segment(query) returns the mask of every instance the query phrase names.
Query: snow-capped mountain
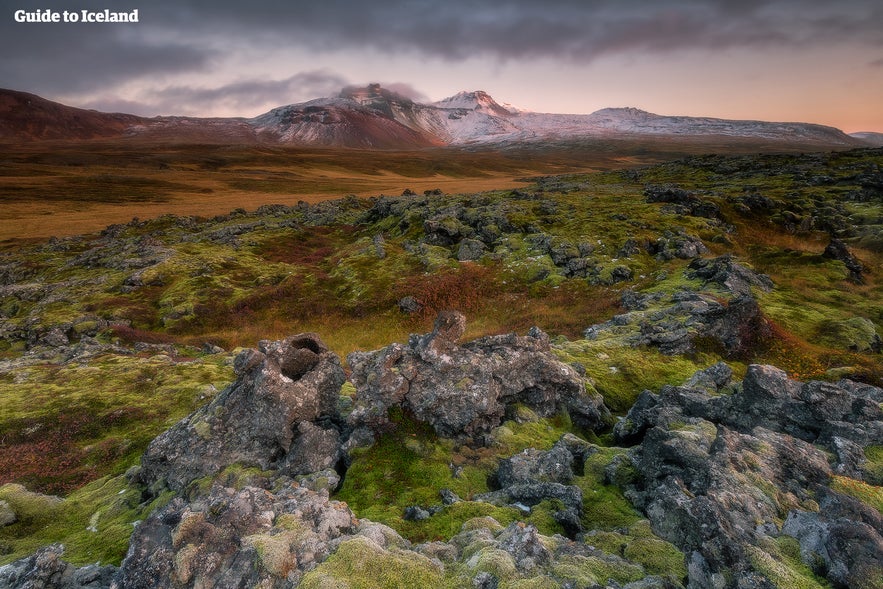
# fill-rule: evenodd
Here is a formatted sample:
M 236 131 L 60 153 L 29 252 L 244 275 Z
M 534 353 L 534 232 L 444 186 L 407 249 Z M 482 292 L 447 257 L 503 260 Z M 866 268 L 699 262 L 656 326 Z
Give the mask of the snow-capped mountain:
M 75 109 L 33 97 L 27 104 L 19 97 L 4 121 L 4 110 L 0 108 L 0 139 L 15 140 L 57 137 L 58 133 L 25 133 L 20 131 L 34 128 L 34 120 L 40 120 L 41 129 L 51 128 L 50 118 L 57 117 L 59 130 L 65 128 L 64 121 L 89 119 L 98 130 L 90 128 L 89 137 L 121 135 L 183 141 L 194 140 L 214 142 L 253 142 L 311 146 L 392 149 L 406 149 L 439 146 L 482 146 L 495 147 L 526 143 L 569 141 L 590 138 L 631 137 L 661 137 L 679 140 L 710 138 L 720 141 L 745 139 L 820 148 L 850 147 L 868 145 L 868 138 L 852 137 L 835 128 L 812 124 L 725 120 L 712 118 L 658 115 L 633 108 L 608 108 L 584 115 L 536 113 L 499 103 L 484 91 L 462 92 L 434 103 L 422 104 L 374 84 L 364 87 L 347 87 L 336 96 L 278 107 L 251 119 L 231 118 L 156 117 L 151 119 L 113 115 Z M 0 91 L 0 107 L 4 104 L 3 96 L 22 95 L 11 91 Z M 104 120 L 109 128 L 100 129 Z
M 321 99 L 278 108 L 250 120 L 262 135 L 284 142 L 375 146 L 401 139 L 413 145 L 492 145 L 531 141 L 549 141 L 617 135 L 639 136 L 644 135 L 682 137 L 705 136 L 761 139 L 848 146 L 859 145 L 859 141 L 834 128 L 806 123 L 778 123 L 677 116 L 661 116 L 633 108 L 606 108 L 587 115 L 536 113 L 500 104 L 484 91 L 462 92 L 430 104 L 420 104 L 373 84 L 365 88 L 345 88 L 337 98 Z M 360 140 L 343 140 L 354 132 L 361 132 Z M 379 141 L 375 136 L 382 128 L 388 141 Z

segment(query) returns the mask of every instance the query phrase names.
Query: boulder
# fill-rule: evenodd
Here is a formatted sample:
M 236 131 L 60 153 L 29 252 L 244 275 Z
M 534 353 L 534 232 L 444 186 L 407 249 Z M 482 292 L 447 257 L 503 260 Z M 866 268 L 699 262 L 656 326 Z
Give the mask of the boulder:
M 482 241 L 467 238 L 462 240 L 459 245 L 457 253 L 457 259 L 460 261 L 472 261 L 480 259 L 486 249 L 485 245 Z
M 724 288 L 735 295 L 750 296 L 752 287 L 765 292 L 772 290 L 773 284 L 768 276 L 754 272 L 741 264 L 737 263 L 732 255 L 726 254 L 717 258 L 709 259 L 697 259 L 690 263 L 685 274 L 687 278 L 698 278 L 707 283 L 714 283 Z
M 419 421 L 427 423 L 442 437 L 479 439 L 501 423 L 507 407 L 520 402 L 546 417 L 566 409 L 580 426 L 593 428 L 602 424 L 605 412 L 601 398 L 587 393 L 583 380 L 574 368 L 557 360 L 551 352 L 548 335 L 535 328 L 522 338 L 514 334 L 484 337 L 462 345 L 458 343 L 465 330 L 465 317 L 456 311 L 439 314 L 432 333 L 412 336 L 407 345 L 393 344 L 378 351 L 351 353 L 347 359 L 352 371 L 351 379 L 357 390 L 354 409 L 348 419 L 353 428 L 367 427 L 378 432 L 390 426 L 389 409 L 398 408 Z
M 839 261 L 844 264 L 849 274 L 847 279 L 856 284 L 864 284 L 863 274 L 865 270 L 863 265 L 849 250 L 845 243 L 841 240 L 833 237 L 830 242 L 826 247 L 822 254 L 823 257 Z
M 107 589 L 111 587 L 112 580 L 117 571 L 116 567 L 110 566 L 89 565 L 79 569 L 62 559 L 64 548 L 59 544 L 53 544 L 40 549 L 32 555 L 16 561 L 0 568 L 0 587 L 7 589 Z
M 149 486 L 159 483 L 180 493 L 195 479 L 216 473 L 235 462 L 265 469 L 279 469 L 290 475 L 304 474 L 334 466 L 338 459 L 339 443 L 337 401 L 345 376 L 338 357 L 328 349 L 315 334 L 300 334 L 276 342 L 262 341 L 257 349 L 245 350 L 238 355 L 234 364 L 237 379 L 213 400 L 155 439 L 142 457 L 141 481 Z
M 357 521 L 345 504 L 328 500 L 327 491 L 317 492 L 288 483 L 275 492 L 247 486 L 239 490 L 215 484 L 208 494 L 191 502 L 176 498 L 154 513 L 137 527 L 114 587 L 118 589 L 143 589 L 189 587 L 290 587 L 298 584 L 304 573 L 323 561 L 335 548 L 334 540 L 356 532 Z
M 883 522 L 876 510 L 829 488 L 834 473 L 854 473 L 863 459 L 863 448 L 883 443 L 883 411 L 875 398 L 883 392 L 870 386 L 793 381 L 782 371 L 770 366 L 750 365 L 740 386 L 729 383 L 729 371 L 717 365 L 694 375 L 683 387 L 664 386 L 657 394 L 645 391 L 613 432 L 616 443 L 634 444 L 627 457 L 637 475 L 619 480 L 629 498 L 648 516 L 656 533 L 692 555 L 688 568 L 691 587 L 715 586 L 726 587 L 763 586 L 764 578 L 752 565 L 772 536 L 779 535 L 782 514 L 789 514 L 781 532 L 799 539 L 802 559 L 837 586 L 857 586 L 860 579 L 883 578 Z

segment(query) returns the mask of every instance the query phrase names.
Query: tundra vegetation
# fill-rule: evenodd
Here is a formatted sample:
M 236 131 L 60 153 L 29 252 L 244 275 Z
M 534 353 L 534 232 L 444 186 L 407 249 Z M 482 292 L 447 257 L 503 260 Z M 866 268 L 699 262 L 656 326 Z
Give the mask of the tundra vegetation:
M 741 451 L 742 471 L 712 470 L 704 476 L 747 483 L 763 508 L 755 516 L 785 532 L 744 540 L 744 567 L 778 587 L 842 587 L 850 578 L 833 564 L 812 561 L 790 511 L 817 512 L 824 496 L 853 497 L 879 519 L 883 496 L 883 441 L 836 434 L 859 448 L 852 465 L 817 432 L 794 443 L 818 464 L 819 487 L 794 488 L 775 473 L 778 438 L 750 437 L 736 414 L 743 395 L 775 383 L 821 381 L 844 393 L 883 386 L 883 150 L 869 149 L 806 155 L 692 156 L 672 162 L 620 170 L 527 178 L 516 188 L 458 193 L 427 189 L 396 196 L 350 197 L 311 203 L 267 205 L 212 217 L 166 215 L 109 226 L 99 233 L 11 243 L 0 256 L 0 565 L 11 563 L 48 544 L 63 543 L 66 562 L 120 565 L 134 525 L 158 509 L 174 509 L 173 491 L 149 485 L 133 473 L 152 438 L 215 398 L 234 378 L 233 362 L 242 349 L 298 333 L 315 332 L 339 358 L 409 340 L 409 334 L 431 332 L 438 313 L 457 309 L 469 319 L 461 341 L 539 328 L 550 336 L 550 353 L 578 372 L 587 392 L 603 400 L 603 423 L 588 429 L 565 411 L 546 415 L 525 404 L 512 404 L 482 443 L 441 435 L 406 409 L 390 407 L 387 427 L 370 443 L 351 447 L 340 485 L 328 483 L 331 498 L 345 502 L 355 516 L 395 531 L 381 544 L 359 535 L 340 541 L 328 557 L 298 579 L 306 587 L 446 586 L 519 587 L 622 585 L 648 579 L 646 587 L 679 586 L 714 579 L 714 558 L 705 553 L 705 570 L 691 554 L 695 548 L 658 515 L 668 498 L 651 496 L 650 484 L 668 485 L 671 471 L 653 470 L 669 456 L 656 447 L 700 447 L 712 464 L 721 446 Z M 582 503 L 576 523 L 561 516 L 567 506 L 551 495 L 529 506 L 478 499 L 498 491 L 500 464 L 521 454 L 552 452 L 571 437 L 584 445 L 568 484 L 579 489 Z M 280 541 L 293 542 L 301 523 L 293 521 L 247 540 L 264 567 L 282 579 L 296 569 Z M 269 476 L 253 464 L 237 464 L 193 483 L 184 494 L 203 495 L 220 482 L 233 489 L 247 489 Z M 725 412 L 670 401 L 665 391 L 689 382 L 713 397 L 733 397 Z M 105 179 L 128 198 L 180 189 L 159 179 L 131 184 Z M 505 546 L 531 546 L 537 542 L 555 561 L 526 566 Z M 289 177 L 277 172 L 271 181 L 236 176 L 242 190 L 285 191 Z M 724 361 L 732 375 L 712 386 L 691 376 Z M 337 402 L 344 417 L 359 404 L 357 387 L 346 381 Z M 406 550 L 407 545 L 455 544 L 458 557 Z M 644 418 L 639 409 L 651 396 L 659 391 L 659 418 Z M 434 512 L 442 488 L 458 498 Z M 782 375 L 757 374 L 756 364 L 777 366 Z M 105 192 L 100 177 L 81 189 Z M 593 551 L 567 549 L 567 541 L 590 545 Z

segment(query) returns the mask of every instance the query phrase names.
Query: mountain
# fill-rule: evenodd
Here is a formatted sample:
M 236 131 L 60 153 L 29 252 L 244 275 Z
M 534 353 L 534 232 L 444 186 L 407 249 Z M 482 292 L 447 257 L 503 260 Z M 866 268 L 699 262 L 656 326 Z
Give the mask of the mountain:
M 870 146 L 875 147 L 883 147 L 883 133 L 873 132 L 857 132 L 855 133 L 851 133 L 850 136 L 861 141 Z
M 815 124 L 730 120 L 703 117 L 663 116 L 632 108 L 606 108 L 590 114 L 557 114 L 532 112 L 501 104 L 484 91 L 462 92 L 438 102 L 423 104 L 383 88 L 378 83 L 363 87 L 346 87 L 337 95 L 279 107 L 252 118 L 141 117 L 72 108 L 19 92 L 0 90 L 0 140 L 12 141 L 54 139 L 79 140 L 122 136 L 167 141 L 261 143 L 312 146 L 381 149 L 407 149 L 440 146 L 479 146 L 502 147 L 515 144 L 566 141 L 589 138 L 650 137 L 689 141 L 713 138 L 719 141 L 755 140 L 770 143 L 811 148 L 866 147 L 870 138 L 848 135 L 835 128 Z
M 71 107 L 47 100 L 33 94 L 9 90 L 0 90 L 0 139 L 37 140 L 51 140 L 56 139 L 83 140 L 107 137 L 116 137 L 126 133 L 128 129 L 144 124 L 149 119 L 127 114 L 111 114 Z

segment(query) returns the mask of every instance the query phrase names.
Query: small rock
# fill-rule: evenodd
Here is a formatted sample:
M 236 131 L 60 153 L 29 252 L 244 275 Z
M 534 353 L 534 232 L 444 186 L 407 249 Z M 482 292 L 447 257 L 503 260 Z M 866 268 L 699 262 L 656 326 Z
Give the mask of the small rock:
M 430 518 L 431 516 L 430 512 L 419 506 L 414 505 L 406 507 L 402 518 L 407 521 L 422 521 Z
M 17 515 L 8 503 L 4 500 L 0 500 L 0 527 L 4 527 L 12 524 L 17 521 Z
M 407 314 L 414 314 L 419 312 L 423 309 L 423 305 L 414 297 L 409 295 L 400 299 L 397 304 L 400 311 Z
M 849 273 L 848 279 L 855 284 L 864 284 L 863 274 L 865 269 L 863 265 L 849 250 L 844 242 L 836 238 L 832 238 L 830 242 L 826 247 L 822 255 L 823 257 L 843 262 Z

